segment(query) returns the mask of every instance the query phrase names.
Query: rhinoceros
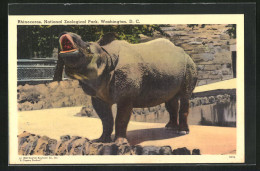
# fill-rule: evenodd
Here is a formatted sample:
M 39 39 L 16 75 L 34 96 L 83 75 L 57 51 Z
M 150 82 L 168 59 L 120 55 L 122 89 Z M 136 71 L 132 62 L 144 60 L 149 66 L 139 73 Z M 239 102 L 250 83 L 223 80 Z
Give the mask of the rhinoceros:
M 187 121 L 189 110 L 189 100 L 197 81 L 197 76 L 196 65 L 190 57 L 182 48 L 175 46 L 169 39 L 159 38 L 148 42 L 136 44 L 131 44 L 123 40 L 117 40 L 115 34 L 109 32 L 96 42 L 84 42 L 79 35 L 69 32 L 65 32 L 60 35 L 59 40 L 60 45 L 57 65 L 54 77 L 55 82 L 62 80 L 62 74 L 64 66 L 66 75 L 71 78 L 78 80 L 84 92 L 91 96 L 93 107 L 100 118 L 103 126 L 103 132 L 100 138 L 95 141 L 100 142 L 112 142 L 111 135 L 113 131 L 114 121 L 111 108 L 112 104 L 117 104 L 117 113 L 115 121 L 115 143 L 119 144 L 128 143 L 126 136 L 127 128 L 133 108 L 139 108 L 150 107 L 164 103 L 170 116 L 169 122 L 165 126 L 181 134 L 185 134 L 189 133 L 189 129 Z

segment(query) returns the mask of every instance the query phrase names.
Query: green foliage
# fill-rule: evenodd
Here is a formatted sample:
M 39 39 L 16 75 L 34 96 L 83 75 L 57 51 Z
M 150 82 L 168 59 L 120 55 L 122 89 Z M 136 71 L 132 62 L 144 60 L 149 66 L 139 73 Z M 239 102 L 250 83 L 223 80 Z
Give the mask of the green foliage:
M 187 26 L 193 29 L 195 28 L 193 27 L 198 27 L 199 25 L 199 24 L 187 24 Z M 206 24 L 201 24 L 200 23 L 200 28 L 205 28 Z
M 229 34 L 230 38 L 234 38 L 235 40 L 236 36 L 236 24 L 231 24 L 231 28 L 228 29 L 227 32 Z
M 205 28 L 206 24 L 201 24 L 201 28 Z
M 198 24 L 187 24 L 187 26 L 193 29 L 195 28 L 193 27 L 198 27 Z
M 112 32 L 118 33 L 119 39 L 127 41 L 131 43 L 139 43 L 140 39 L 139 34 L 143 34 L 147 36 L 153 36 L 154 31 L 158 31 L 162 33 L 159 25 L 102 25 L 104 26 L 99 25 L 97 26 L 93 25 L 89 26 L 75 25 L 45 25 L 39 26 L 36 25 L 32 26 L 18 26 L 18 41 L 17 45 L 18 51 L 18 59 L 26 59 L 34 57 L 41 58 L 47 58 L 53 55 L 53 49 L 58 47 L 58 38 L 59 34 L 65 31 L 72 32 L 76 33 L 81 36 L 84 41 L 96 41 L 102 37 L 105 33 Z

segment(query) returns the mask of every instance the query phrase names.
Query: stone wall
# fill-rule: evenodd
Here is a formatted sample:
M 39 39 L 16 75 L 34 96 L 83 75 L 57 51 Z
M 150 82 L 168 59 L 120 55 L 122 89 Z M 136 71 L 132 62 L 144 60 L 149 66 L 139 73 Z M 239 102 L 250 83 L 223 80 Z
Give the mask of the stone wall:
M 223 94 L 223 93 L 215 96 L 211 96 L 197 97 L 190 100 L 190 106 L 188 120 L 188 125 L 200 125 L 217 126 L 221 126 L 236 127 L 236 102 L 235 95 L 231 94 Z M 166 109 L 164 104 L 162 104 L 157 106 L 149 108 L 142 108 L 134 109 L 132 114 L 131 120 L 135 121 L 144 122 L 167 123 L 168 123 L 169 119 L 169 114 Z
M 118 145 L 114 143 L 96 143 L 91 141 L 87 138 L 76 136 L 65 135 L 60 137 L 60 140 L 52 139 L 46 136 L 41 136 L 29 133 L 24 131 L 24 132 L 18 135 L 18 155 L 45 155 L 43 156 L 54 155 L 200 155 L 200 149 L 193 149 L 191 153 L 191 151 L 185 147 L 181 148 L 173 149 L 169 146 L 145 146 L 143 147 L 139 145 L 133 146 L 126 144 Z
M 232 63 L 231 53 L 230 48 L 231 45 L 236 45 L 236 39 L 231 39 L 227 32 L 227 30 L 232 26 L 223 24 L 219 25 L 204 25 L 206 26 L 199 25 L 193 28 L 189 27 L 185 24 L 186 25 L 171 25 L 167 27 L 160 27 L 163 31 L 165 36 L 172 41 L 175 45 L 183 48 L 191 57 L 197 65 L 198 72 L 199 78 L 197 85 L 202 85 L 229 79 L 233 78 Z M 154 37 L 161 37 L 158 34 Z
M 18 86 L 17 94 L 18 96 L 18 111 L 34 110 L 63 107 L 84 106 L 80 112 L 74 114 L 77 116 L 98 117 L 92 105 L 90 97 L 84 93 L 79 85 L 77 80 L 66 80 L 68 81 L 54 82 L 45 84 Z M 236 89 L 230 90 L 218 90 L 207 92 L 195 93 L 190 101 L 190 107 L 189 124 L 198 125 L 208 125 L 231 126 L 236 126 Z M 135 121 L 148 122 L 167 123 L 169 119 L 169 115 L 163 103 L 154 107 L 146 108 L 134 108 L 131 120 Z M 113 105 L 112 109 L 114 117 L 116 116 L 116 105 Z
M 32 85 L 25 84 L 24 86 L 20 85 L 17 88 L 18 111 L 32 110 L 35 110 L 51 108 L 67 107 L 76 106 L 83 106 L 81 105 L 88 106 L 89 103 L 90 105 L 90 96 L 88 96 L 84 93 L 77 80 L 66 80 L 68 81 L 53 82 L 44 84 Z

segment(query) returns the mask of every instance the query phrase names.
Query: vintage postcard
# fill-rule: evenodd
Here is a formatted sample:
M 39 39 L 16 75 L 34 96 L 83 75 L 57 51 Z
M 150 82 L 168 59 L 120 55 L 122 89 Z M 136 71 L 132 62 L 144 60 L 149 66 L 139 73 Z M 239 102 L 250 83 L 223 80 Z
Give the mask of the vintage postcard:
M 218 15 L 59 15 L 10 15 L 8 19 L 9 23 L 8 43 L 9 79 L 9 164 L 155 164 L 194 163 L 244 163 L 245 159 L 244 106 L 244 15 L 238 14 Z

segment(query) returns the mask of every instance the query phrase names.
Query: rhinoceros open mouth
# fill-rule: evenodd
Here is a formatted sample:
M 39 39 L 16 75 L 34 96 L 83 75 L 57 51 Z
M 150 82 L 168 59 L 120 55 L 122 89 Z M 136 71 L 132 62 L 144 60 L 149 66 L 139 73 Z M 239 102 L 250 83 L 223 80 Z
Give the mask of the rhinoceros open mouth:
M 73 41 L 71 36 L 69 34 L 65 34 L 61 36 L 59 40 L 61 50 L 60 53 L 64 53 L 73 52 L 77 50 L 77 48 L 75 46 L 74 41 Z

